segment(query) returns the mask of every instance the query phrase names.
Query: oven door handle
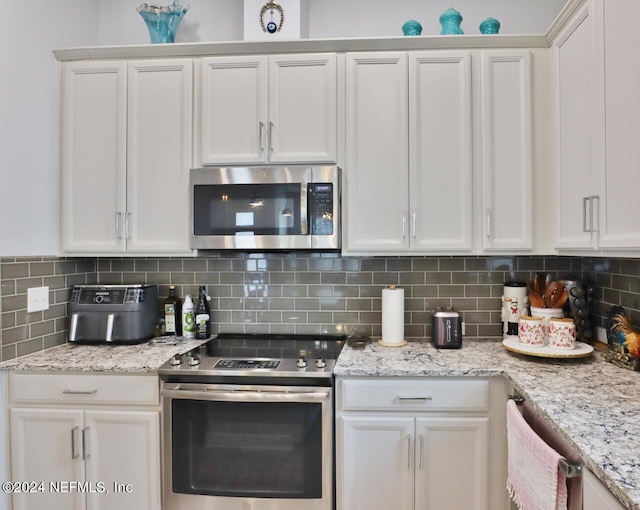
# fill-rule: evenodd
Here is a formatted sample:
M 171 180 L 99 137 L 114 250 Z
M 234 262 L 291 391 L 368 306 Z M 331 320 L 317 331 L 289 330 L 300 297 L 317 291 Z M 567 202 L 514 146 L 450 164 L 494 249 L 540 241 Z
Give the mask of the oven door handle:
M 160 394 L 164 397 L 180 399 L 216 401 L 247 402 L 316 402 L 326 400 L 330 398 L 330 392 L 313 390 L 307 391 L 276 391 L 262 390 L 258 391 L 254 390 L 224 390 L 203 388 L 198 390 L 178 387 L 170 389 L 162 389 Z

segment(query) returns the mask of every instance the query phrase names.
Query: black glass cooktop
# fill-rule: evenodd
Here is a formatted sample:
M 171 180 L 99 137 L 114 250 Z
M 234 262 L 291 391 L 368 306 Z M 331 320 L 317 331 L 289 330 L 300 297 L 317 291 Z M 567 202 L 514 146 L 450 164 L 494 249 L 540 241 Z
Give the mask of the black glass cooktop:
M 220 333 L 216 338 L 209 341 L 206 346 L 207 356 L 246 362 L 253 358 L 292 359 L 298 359 L 302 357 L 309 359 L 323 358 L 328 359 L 337 359 L 345 343 L 346 336 L 324 335 L 289 335 Z

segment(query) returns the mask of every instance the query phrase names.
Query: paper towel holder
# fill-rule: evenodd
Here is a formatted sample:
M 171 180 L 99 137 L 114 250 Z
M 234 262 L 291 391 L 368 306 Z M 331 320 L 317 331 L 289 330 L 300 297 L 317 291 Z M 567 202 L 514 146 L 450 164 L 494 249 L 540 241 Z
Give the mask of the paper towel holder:
M 397 288 L 395 284 L 391 284 L 382 291 L 382 338 L 378 340 L 378 344 L 384 347 L 403 347 L 408 343 L 404 336 L 404 289 Z M 392 306 L 389 310 L 399 313 L 399 317 L 387 319 L 389 322 L 385 324 L 385 309 L 386 311 L 385 302 L 396 301 L 395 303 L 388 303 Z M 391 324 L 391 329 L 384 327 L 388 324 Z M 387 333 L 384 332 L 387 328 Z M 388 291 L 392 291 L 390 294 Z

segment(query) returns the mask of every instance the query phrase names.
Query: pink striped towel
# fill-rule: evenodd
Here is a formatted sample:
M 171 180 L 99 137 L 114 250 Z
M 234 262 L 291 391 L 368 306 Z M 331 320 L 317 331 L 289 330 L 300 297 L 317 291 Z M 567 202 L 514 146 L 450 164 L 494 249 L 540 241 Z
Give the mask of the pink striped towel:
M 563 457 L 540 438 L 532 429 L 520 413 L 514 401 L 510 400 L 507 404 L 508 473 L 507 486 L 510 495 L 520 510 L 567 510 L 567 494 L 566 477 L 559 469 L 559 462 Z

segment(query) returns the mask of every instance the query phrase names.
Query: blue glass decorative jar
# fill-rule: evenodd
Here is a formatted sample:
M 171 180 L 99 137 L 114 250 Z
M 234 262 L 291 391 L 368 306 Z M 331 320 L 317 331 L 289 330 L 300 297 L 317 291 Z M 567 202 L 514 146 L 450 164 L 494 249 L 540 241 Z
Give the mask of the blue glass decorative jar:
M 421 35 L 422 30 L 422 26 L 417 20 L 411 19 L 404 23 L 402 27 L 403 32 L 405 36 L 417 36 Z
M 137 12 L 141 15 L 145 22 L 150 33 L 151 43 L 173 43 L 175 40 L 175 33 L 182 19 L 189 9 L 190 5 L 184 2 L 180 2 L 176 0 L 171 5 L 165 6 L 159 6 L 143 3 L 137 8 Z
M 459 12 L 452 8 L 448 8 L 440 17 L 439 20 L 442 26 L 441 35 L 455 35 L 464 34 L 460 26 L 460 24 L 463 18 Z
M 482 34 L 498 34 L 500 27 L 500 22 L 493 18 L 489 17 L 481 22 L 479 29 Z

